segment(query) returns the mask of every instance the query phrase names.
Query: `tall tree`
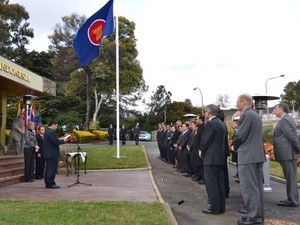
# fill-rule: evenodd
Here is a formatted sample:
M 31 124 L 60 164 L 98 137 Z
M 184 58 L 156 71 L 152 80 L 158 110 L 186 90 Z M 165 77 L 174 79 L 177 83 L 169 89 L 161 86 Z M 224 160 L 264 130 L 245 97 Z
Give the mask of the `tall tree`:
M 13 61 L 18 62 L 18 60 L 26 55 L 27 51 L 25 46 L 29 44 L 29 38 L 34 38 L 33 29 L 28 27 L 30 24 L 26 21 L 29 19 L 29 15 L 27 11 L 26 11 L 24 7 L 18 4 L 9 4 L 9 0 L 0 0 L 0 54 L 5 57 Z
M 284 94 L 281 95 L 282 100 L 289 105 L 290 109 L 294 106 L 294 108 L 296 111 L 300 111 L 300 80 L 297 82 L 289 82 L 284 88 Z
M 150 98 L 150 103 L 146 103 L 146 107 L 147 106 L 149 110 L 147 122 L 146 124 L 148 125 L 152 118 L 152 117 L 156 116 L 157 117 L 161 117 L 161 121 L 166 121 L 167 115 L 166 116 L 167 105 L 171 103 L 171 99 L 172 93 L 169 91 L 167 91 L 164 85 L 159 85 L 156 90 Z
M 227 108 L 229 105 L 229 96 L 226 94 L 220 94 L 217 96 L 217 100 L 216 100 L 218 105 L 221 107 Z
M 56 57 L 55 64 L 55 70 L 54 72 L 59 80 L 63 80 L 67 83 L 63 87 L 68 95 L 78 95 L 77 91 L 71 93 L 71 90 L 79 90 L 86 89 L 86 123 L 88 123 L 90 116 L 90 106 L 95 105 L 93 116 L 93 120 L 97 119 L 102 105 L 108 105 L 114 109 L 116 105 L 115 86 L 116 88 L 116 67 L 115 34 L 108 36 L 102 43 L 101 56 L 83 68 L 79 68 L 79 63 L 72 46 L 73 39 L 76 33 L 85 20 L 85 17 L 77 14 L 73 14 L 70 16 L 63 17 L 63 25 L 56 24 L 53 35 L 50 36 L 51 43 L 50 51 L 54 52 Z M 142 74 L 142 69 L 137 58 L 138 52 L 136 48 L 136 40 L 134 35 L 135 23 L 128 20 L 124 17 L 119 17 L 119 31 L 120 65 L 120 91 L 121 97 L 120 102 L 123 110 L 130 105 L 134 105 L 137 100 L 141 98 L 143 92 L 147 90 Z M 77 82 L 77 79 L 83 80 L 78 76 L 85 76 L 87 82 Z M 91 95 L 94 99 L 94 105 L 90 100 Z M 78 73 L 78 75 L 73 74 Z
M 52 80 L 53 78 L 53 64 L 51 60 L 53 59 L 53 55 L 50 53 L 42 51 L 43 52 L 32 51 L 27 53 L 26 57 L 19 60 L 19 64 L 25 67 L 31 71 L 36 73 L 41 76 L 45 77 Z

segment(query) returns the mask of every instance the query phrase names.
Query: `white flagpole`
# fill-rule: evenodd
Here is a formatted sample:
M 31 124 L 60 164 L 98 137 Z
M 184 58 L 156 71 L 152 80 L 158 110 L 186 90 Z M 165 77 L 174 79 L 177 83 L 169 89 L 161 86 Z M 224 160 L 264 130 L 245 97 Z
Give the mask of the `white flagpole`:
M 116 46 L 116 109 L 117 125 L 116 129 L 117 141 L 117 158 L 120 158 L 120 144 L 119 140 L 120 134 L 120 130 L 119 111 L 119 35 L 118 16 L 118 7 L 117 0 L 114 1 L 115 6 L 116 28 L 116 40 L 115 38 Z

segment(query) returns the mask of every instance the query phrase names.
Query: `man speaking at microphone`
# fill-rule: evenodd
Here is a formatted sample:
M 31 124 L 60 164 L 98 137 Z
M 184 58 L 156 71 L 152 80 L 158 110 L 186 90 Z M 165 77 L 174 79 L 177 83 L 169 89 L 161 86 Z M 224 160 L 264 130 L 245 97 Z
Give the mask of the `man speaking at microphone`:
M 58 138 L 58 136 L 55 131 L 57 129 L 58 125 L 57 121 L 55 120 L 50 120 L 48 125 L 48 129 L 46 131 L 44 135 L 44 156 L 46 164 L 45 175 L 44 181 L 45 183 L 45 188 L 57 189 L 61 187 L 55 184 L 55 177 L 57 173 L 58 162 L 60 155 L 60 150 L 59 145 L 66 143 L 69 137 L 70 136 L 67 136 L 63 138 Z

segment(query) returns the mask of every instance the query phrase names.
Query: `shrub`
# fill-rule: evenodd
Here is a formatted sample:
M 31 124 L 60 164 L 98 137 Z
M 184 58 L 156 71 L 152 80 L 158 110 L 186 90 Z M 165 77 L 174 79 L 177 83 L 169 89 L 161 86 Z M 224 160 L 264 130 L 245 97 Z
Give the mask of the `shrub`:
M 107 131 L 95 130 L 94 129 L 93 134 L 95 134 L 98 140 L 100 141 L 104 141 L 108 139 L 108 133 Z
M 5 145 L 8 145 L 10 133 L 12 131 L 7 129 L 5 131 Z
M 96 136 L 88 131 L 84 131 L 76 130 L 74 128 L 73 133 L 76 137 L 79 143 L 91 143 L 96 137 Z
M 99 124 L 101 123 L 97 120 L 98 121 L 90 121 L 89 125 L 89 129 L 92 130 L 100 129 L 99 128 Z
M 272 143 L 273 139 L 273 127 L 271 126 L 267 126 L 263 127 L 263 139 L 264 143 Z

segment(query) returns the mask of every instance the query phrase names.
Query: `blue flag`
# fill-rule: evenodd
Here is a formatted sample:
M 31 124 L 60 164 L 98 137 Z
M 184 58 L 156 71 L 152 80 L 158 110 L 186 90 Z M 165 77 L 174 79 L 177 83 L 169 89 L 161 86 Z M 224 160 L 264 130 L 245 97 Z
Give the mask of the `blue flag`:
M 113 7 L 113 0 L 109 0 L 102 8 L 89 18 L 87 20 L 82 26 L 79 30 L 73 41 L 73 46 L 79 59 L 81 66 L 85 65 L 93 60 L 99 56 L 101 48 L 102 40 L 104 37 L 110 35 L 114 30 Z

